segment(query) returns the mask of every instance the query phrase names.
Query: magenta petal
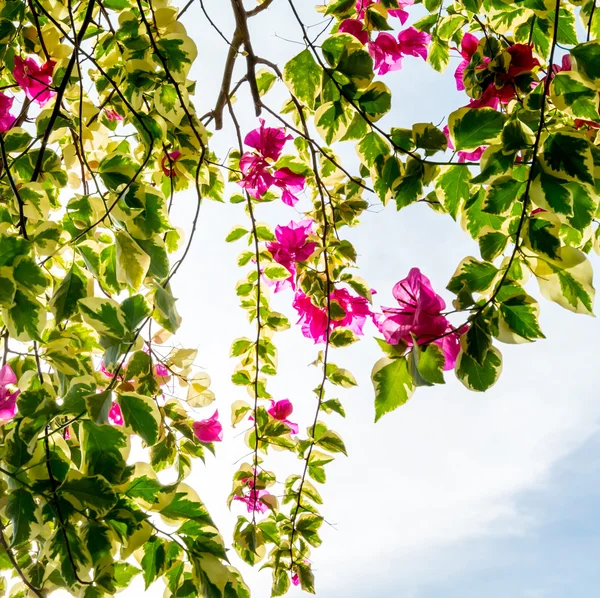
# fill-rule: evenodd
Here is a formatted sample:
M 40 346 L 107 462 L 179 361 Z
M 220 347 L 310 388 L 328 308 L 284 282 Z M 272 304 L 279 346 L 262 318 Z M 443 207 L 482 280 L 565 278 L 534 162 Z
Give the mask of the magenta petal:
M 479 162 L 487 146 L 482 146 L 470 152 L 464 151 L 458 151 L 458 163 L 471 162 Z
M 272 405 L 268 412 L 273 418 L 280 420 L 284 420 L 292 414 L 293 410 L 293 406 L 291 402 L 287 399 L 283 399 L 276 402 L 272 402 Z
M 469 64 L 469 60 L 463 60 L 458 66 L 455 71 L 454 76 L 456 83 L 457 90 L 461 91 L 466 89 L 463 80 L 463 75 L 465 70 Z
M 400 46 L 395 38 L 391 34 L 384 32 L 380 32 L 374 41 L 369 42 L 368 47 L 368 51 L 374 61 L 374 68 L 380 76 L 388 72 L 401 69 L 402 63 L 402 54 Z
M 257 150 L 262 157 L 266 159 L 277 160 L 280 156 L 284 146 L 287 141 L 293 139 L 291 135 L 286 135 L 284 128 L 265 127 L 264 119 L 260 119 L 260 127 L 248 133 L 244 141 L 245 144 Z
M 9 420 L 13 418 L 16 412 L 16 400 L 20 393 L 21 392 L 18 390 L 10 394 L 6 389 L 0 389 L 0 421 L 5 421 Z
M 401 9 L 392 9 L 394 10 L 389 10 L 389 15 L 399 19 L 402 25 L 406 22 L 409 16 L 408 12 Z
M 401 53 L 405 55 L 409 55 L 426 59 L 427 57 L 427 45 L 431 39 L 431 35 L 425 32 L 420 32 L 413 27 L 409 27 L 399 33 L 398 40 Z
M 192 425 L 195 436 L 202 442 L 213 442 L 222 441 L 223 437 L 223 433 L 222 426 L 218 420 L 218 409 L 210 418 L 196 422 Z
M 453 333 L 436 340 L 435 342 L 442 350 L 445 357 L 444 370 L 448 371 L 454 369 L 458 355 L 460 351 L 460 337 L 458 333 Z
M 108 420 L 110 424 L 114 425 L 123 426 L 124 422 L 122 415 L 121 409 L 118 403 L 114 402 L 112 405 L 108 415 Z
M 9 364 L 5 364 L 0 370 L 0 387 L 4 387 L 10 384 L 16 384 L 18 380 L 14 372 Z
M 366 44 L 369 40 L 369 33 L 364 28 L 362 21 L 355 19 L 345 19 L 339 26 L 338 31 L 341 33 L 347 33 L 352 35 L 359 40 L 362 44 Z
M 461 48 L 460 52 L 463 57 L 469 62 L 471 58 L 476 51 L 479 43 L 479 39 L 469 32 L 465 33 L 461 42 Z
M 18 85 L 22 88 L 28 98 L 42 106 L 55 95 L 55 92 L 49 89 L 52 79 L 53 70 L 56 63 L 51 60 L 40 66 L 34 58 L 29 57 L 24 60 L 16 55 L 14 62 L 13 76 Z

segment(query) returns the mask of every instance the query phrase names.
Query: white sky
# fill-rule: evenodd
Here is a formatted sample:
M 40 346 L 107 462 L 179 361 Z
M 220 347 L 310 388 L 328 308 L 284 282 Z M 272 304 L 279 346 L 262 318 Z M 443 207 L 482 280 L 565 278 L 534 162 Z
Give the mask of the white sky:
M 418 390 L 408 404 L 375 425 L 370 370 L 380 355 L 371 326 L 359 344 L 333 353 L 332 361 L 353 371 L 360 387 L 338 392 L 349 416 L 346 421 L 331 415 L 330 425 L 344 437 L 350 454 L 328 465 L 328 483 L 322 488 L 324 517 L 336 527 L 323 526 L 323 546 L 313 552 L 318 597 L 375 596 L 420 597 L 422 588 L 448 582 L 486 561 L 486 554 L 469 550 L 467 540 L 532 534 L 544 518 L 543 508 L 523 511 L 518 502 L 523 492 L 543 488 L 557 462 L 581 446 L 596 431 L 600 407 L 594 390 L 597 320 L 575 315 L 543 301 L 541 323 L 548 340 L 529 345 L 499 347 L 504 355 L 504 371 L 498 384 L 485 395 L 470 393 L 449 374 L 447 386 Z M 179 339 L 184 346 L 199 348 L 198 363 L 211 375 L 226 438 L 206 467 L 197 467 L 191 480 L 229 543 L 234 522 L 244 505 L 235 504 L 231 514 L 225 505 L 236 460 L 248 453 L 241 436 L 227 425 L 232 401 L 247 398 L 245 391 L 229 383 L 234 362 L 227 357 L 232 339 L 252 333 L 233 289 L 242 272 L 235 263 L 241 244 L 225 244 L 224 238 L 235 223 L 246 223 L 242 206 L 207 202 L 203 205 L 197 239 L 173 286 L 184 323 Z M 463 256 L 479 256 L 477 247 L 449 217 L 435 214 L 421 203 L 397 213 L 394 206 L 373 209 L 357 230 L 343 231 L 356 244 L 362 276 L 378 291 L 378 304 L 393 305 L 391 286 L 417 265 L 450 303 L 451 297 L 443 289 Z M 394 94 L 393 112 L 382 122 L 386 126 L 410 126 L 415 122 L 437 123 L 467 101 L 455 89 L 451 69 L 442 77 L 417 59 L 408 57 L 403 70 L 384 77 Z M 305 427 L 313 419 L 318 371 L 308 366 L 319 350 L 295 328 L 274 338 L 280 350 L 280 376 L 269 384 L 275 399 L 289 398 L 296 406 L 293 419 Z M 200 54 L 191 76 L 198 81 L 196 105 L 201 115 L 215 104 L 227 45 L 209 27 L 196 2 L 184 20 Z M 271 8 L 251 22 L 256 53 L 282 64 L 302 47 L 282 39 L 302 39 L 285 0 L 276 0 Z M 269 596 L 270 573 L 253 571 L 240 563 L 232 550 L 232 561 L 240 567 L 256 598 Z M 292 208 L 271 204 L 257 208 L 259 220 L 282 224 L 299 217 Z M 233 30 L 228 1 L 205 0 L 206 9 L 227 35 Z M 194 210 L 194 197 L 184 192 L 175 198 L 174 224 L 187 227 Z M 300 471 L 301 461 L 272 459 L 274 471 L 282 478 Z M 214 137 L 211 147 L 221 155 L 236 144 L 230 128 Z M 241 97 L 238 105 L 244 131 L 257 126 L 250 104 Z M 273 303 L 295 320 L 291 290 L 275 296 Z M 301 1 L 307 24 L 320 22 L 311 2 Z M 357 162 L 350 143 L 340 152 L 351 166 Z M 285 95 L 274 91 L 267 98 L 276 110 Z M 141 592 L 139 582 L 125 593 L 131 597 Z M 305 197 L 296 207 L 300 210 L 310 205 Z M 157 587 L 147 594 L 158 597 L 163 591 Z M 212 415 L 213 405 L 202 412 L 201 417 Z M 534 596 L 523 591 L 514 596 Z

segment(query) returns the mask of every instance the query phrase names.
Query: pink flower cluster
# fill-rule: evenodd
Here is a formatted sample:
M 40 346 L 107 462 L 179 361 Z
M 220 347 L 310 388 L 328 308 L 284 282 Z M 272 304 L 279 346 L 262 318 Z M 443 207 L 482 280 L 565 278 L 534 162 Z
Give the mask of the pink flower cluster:
M 378 3 L 378 0 L 358 0 L 356 7 L 357 13 L 357 18 L 344 20 L 339 26 L 339 32 L 351 34 L 363 44 L 367 46 L 368 51 L 374 61 L 374 68 L 380 76 L 402 68 L 402 60 L 404 56 L 427 58 L 427 45 L 431 38 L 430 34 L 418 31 L 413 26 L 401 31 L 395 38 L 392 34 L 385 32 L 380 32 L 375 39 L 371 40 L 369 32 L 363 22 L 368 6 Z M 399 18 L 402 24 L 406 22 L 408 15 L 404 8 L 413 4 L 415 0 L 399 0 L 400 9 L 388 11 L 390 15 Z
M 442 313 L 446 306 L 443 298 L 435 293 L 428 278 L 423 275 L 418 268 L 412 268 L 407 277 L 396 284 L 393 289 L 393 294 L 400 307 L 382 307 L 383 313 L 375 316 L 374 321 L 388 344 L 394 345 L 405 342 L 409 348 L 416 342 L 420 345 L 424 343 L 434 343 L 442 349 L 445 357 L 444 369 L 449 370 L 454 368 L 457 357 L 460 351 L 460 336 L 466 330 L 454 331 L 452 325 Z
M 266 513 L 270 507 L 263 501 L 263 498 L 271 495 L 266 489 L 254 489 L 254 477 L 249 477 L 242 480 L 241 481 L 248 487 L 244 489 L 243 495 L 235 495 L 232 499 L 243 503 L 246 505 L 248 513 L 258 512 L 262 514 Z
M 271 406 L 267 411 L 274 419 L 278 420 L 287 425 L 291 434 L 298 434 L 299 429 L 298 424 L 292 422 L 287 419 L 293 412 L 293 406 L 289 399 L 284 399 L 276 402 L 271 399 Z
M 6 95 L 0 92 L 0 132 L 4 132 L 10 129 L 13 125 L 15 121 L 15 116 L 10 113 L 14 100 L 14 98 Z
M 261 199 L 272 186 L 277 187 L 282 193 L 281 199 L 286 205 L 293 206 L 298 202 L 297 194 L 304 189 L 305 177 L 286 167 L 276 170 L 272 169 L 272 163 L 278 160 L 287 141 L 292 139 L 292 135 L 286 135 L 284 128 L 266 127 L 264 120 L 260 118 L 260 127 L 248 133 L 244 141 L 246 145 L 254 150 L 243 154 L 240 160 L 240 168 L 244 177 L 237 183 L 243 188 L 255 199 Z
M 339 327 L 347 327 L 358 335 L 362 335 L 364 325 L 369 317 L 373 317 L 368 301 L 364 297 L 352 295 L 347 289 L 333 289 L 330 295 L 330 301 L 337 309 L 330 310 L 336 315 L 329 321 L 327 307 L 322 308 L 315 306 L 311 299 L 301 291 L 297 292 L 293 302 L 293 306 L 299 314 L 299 323 L 305 337 L 313 339 L 315 343 L 326 342 L 327 337 L 328 323 L 330 332 Z M 344 315 L 337 315 L 341 311 Z
M 485 107 L 489 107 L 497 110 L 501 104 L 505 104 L 516 97 L 515 77 L 531 70 L 540 65 L 538 61 L 533 55 L 531 46 L 524 44 L 514 44 L 505 50 L 510 56 L 510 64 L 506 73 L 497 73 L 495 81 L 490 82 L 479 99 L 471 99 L 466 107 L 474 109 Z M 462 59 L 454 74 L 458 91 L 465 90 L 464 79 L 464 73 L 477 49 L 479 44 L 479 39 L 470 33 L 465 33 L 462 40 L 460 49 L 456 48 Z M 480 160 L 487 146 L 482 146 L 472 151 L 458 151 L 458 163 L 470 161 L 476 162 Z M 443 130 L 447 138 L 449 150 L 454 148 L 449 135 L 448 125 Z M 484 57 L 482 64 L 476 68 L 482 71 L 490 61 L 489 57 Z
M 44 106 L 56 93 L 50 89 L 55 63 L 52 59 L 40 66 L 34 57 L 23 58 L 16 56 L 14 62 L 13 76 L 18 85 L 22 88 L 29 100 L 36 102 L 39 106 Z
M 19 390 L 11 391 L 8 387 L 17 383 L 17 377 L 9 364 L 5 364 L 0 370 L 0 423 L 4 423 L 12 419 L 16 412 L 16 401 L 20 392 Z
M 266 247 L 271 254 L 275 262 L 285 267 L 291 273 L 289 278 L 275 283 L 275 293 L 288 287 L 295 289 L 296 285 L 295 281 L 296 265 L 299 262 L 304 262 L 310 258 L 316 249 L 316 242 L 308 240 L 309 235 L 312 231 L 314 223 L 312 220 L 304 220 L 297 223 L 292 221 L 286 226 L 277 226 L 275 230 L 276 241 L 267 242 Z
M 201 442 L 209 443 L 210 442 L 219 442 L 223 440 L 223 431 L 221 423 L 218 420 L 218 410 L 213 414 L 210 418 L 192 423 L 192 427 L 195 435 Z

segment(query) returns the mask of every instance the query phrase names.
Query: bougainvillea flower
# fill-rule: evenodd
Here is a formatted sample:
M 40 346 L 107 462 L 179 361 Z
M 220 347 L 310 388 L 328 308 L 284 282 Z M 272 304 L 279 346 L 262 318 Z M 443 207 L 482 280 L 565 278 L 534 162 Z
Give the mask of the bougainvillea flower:
M 247 191 L 250 196 L 259 199 L 264 195 L 273 184 L 275 179 L 268 169 L 268 164 L 265 159 L 255 153 L 244 153 L 240 161 L 240 168 L 244 176 L 238 183 L 243 188 Z
M 0 92 L 0 132 L 4 132 L 11 128 L 14 123 L 15 117 L 9 112 L 13 104 L 14 98 L 6 95 Z
M 575 128 L 578 129 L 584 126 L 586 126 L 589 128 L 596 129 L 600 129 L 600 123 L 588 120 L 580 119 L 574 119 L 573 123 Z
M 42 106 L 48 102 L 56 93 L 50 89 L 55 62 L 51 60 L 40 66 L 34 58 L 30 57 L 23 59 L 16 55 L 14 62 L 13 76 L 18 85 L 22 88 L 28 98 Z
M 161 363 L 158 363 L 154 365 L 154 372 L 156 376 L 161 377 L 169 377 L 170 373 L 167 367 Z
M 16 400 L 21 391 L 17 390 L 13 392 L 9 390 L 8 386 L 17 384 L 17 377 L 9 364 L 5 364 L 0 370 L 0 421 L 6 421 L 11 419 L 14 417 L 16 410 Z
M 444 369 L 452 369 L 460 350 L 459 337 L 463 331 L 453 332 L 450 322 L 441 313 L 445 308 L 445 302 L 433 289 L 429 279 L 422 274 L 418 268 L 412 268 L 407 277 L 396 284 L 393 289 L 393 294 L 400 307 L 396 308 L 382 307 L 382 313 L 375 316 L 374 321 L 388 344 L 398 344 L 403 341 L 408 346 L 412 346 L 415 337 L 418 344 L 433 342 L 441 348 L 445 356 L 445 362 Z
M 260 119 L 260 127 L 248 133 L 245 138 L 244 143 L 248 146 L 253 148 L 264 158 L 276 161 L 280 156 L 284 146 L 287 141 L 294 138 L 290 135 L 286 135 L 284 128 L 265 127 L 265 123 L 264 119 Z
M 471 99 L 467 107 L 472 108 L 477 108 L 490 107 L 496 110 L 498 109 L 500 102 L 499 98 L 496 94 L 496 87 L 492 82 L 486 89 L 482 95 L 479 99 Z
M 296 262 L 306 261 L 313 253 L 316 247 L 316 243 L 308 240 L 309 235 L 315 223 L 311 220 L 306 219 L 297 223 L 292 221 L 286 226 L 278 225 L 275 230 L 276 241 L 267 242 L 266 246 L 276 262 L 291 270 Z
M 539 61 L 533 57 L 533 46 L 526 44 L 514 44 L 506 49 L 506 52 L 510 54 L 511 59 L 509 68 L 506 76 L 511 79 L 525 72 L 532 71 L 537 66 L 539 66 Z
M 287 398 L 276 402 L 271 400 L 271 406 L 268 410 L 268 412 L 273 418 L 278 420 L 285 424 L 289 427 L 292 434 L 297 434 L 299 430 L 298 424 L 292 422 L 288 420 L 289 415 L 293 412 L 293 405 Z
M 109 121 L 122 121 L 123 117 L 114 110 L 110 109 L 105 109 L 105 114 Z
M 256 490 L 251 488 L 242 496 L 235 495 L 233 499 L 237 501 L 245 503 L 249 513 L 256 512 L 263 514 L 267 512 L 269 508 L 262 500 L 263 497 L 270 495 L 270 493 L 266 490 Z
M 352 35 L 360 41 L 361 43 L 366 45 L 369 40 L 369 35 L 368 31 L 364 27 L 362 21 L 355 19 L 345 19 L 339 26 L 338 31 L 341 33 L 347 33 Z
M 291 581 L 294 586 L 298 586 L 300 583 L 300 581 L 298 573 L 293 573 L 291 577 Z
M 403 55 L 408 55 L 425 59 L 427 58 L 427 45 L 431 39 L 431 35 L 425 32 L 419 31 L 413 27 L 409 27 L 399 33 L 398 40 L 400 51 Z
M 274 174 L 274 185 L 282 190 L 282 202 L 289 206 L 293 206 L 297 203 L 299 199 L 295 194 L 303 191 L 305 184 L 305 176 L 296 173 L 286 167 L 276 171 Z
M 181 157 L 181 152 L 177 150 L 167 153 L 167 154 L 162 156 L 161 165 L 164 175 L 170 178 L 176 175 L 174 168 L 172 168 L 174 162 L 175 162 Z
M 409 13 L 403 9 L 414 4 L 414 0 L 398 0 L 399 9 L 389 9 L 388 11 L 390 15 L 399 19 L 402 25 L 405 23 L 409 16 Z
M 108 420 L 110 424 L 114 425 L 123 426 L 124 422 L 122 415 L 121 409 L 118 403 L 113 402 L 110 410 L 108 416 Z
M 357 334 L 362 336 L 364 325 L 368 317 L 373 316 L 366 298 L 351 295 L 346 289 L 335 289 L 330 296 L 331 302 L 336 304 L 336 309 L 332 309 L 332 316 L 330 324 L 331 331 L 338 327 L 347 327 Z M 298 290 L 293 302 L 293 306 L 300 316 L 298 322 L 301 326 L 303 335 L 317 343 L 326 341 L 328 316 L 327 309 L 315 306 L 310 298 L 302 292 Z M 336 315 L 343 311 L 343 316 Z
M 570 54 L 566 54 L 562 56 L 561 65 L 555 64 L 552 65 L 552 74 L 556 74 L 559 72 L 566 72 L 572 70 L 572 62 Z
M 380 76 L 389 72 L 401 69 L 402 65 L 402 54 L 399 43 L 394 36 L 386 32 L 380 32 L 375 40 L 371 41 L 368 45 L 368 51 L 374 61 L 374 68 Z
M 308 236 L 311 231 L 314 222 L 310 220 L 304 220 L 298 223 L 292 221 L 286 226 L 277 226 L 275 230 L 276 241 L 269 242 L 265 245 L 275 261 L 286 268 L 290 273 L 290 278 L 283 281 L 278 281 L 275 290 L 276 292 L 290 286 L 295 289 L 295 281 L 296 263 L 306 261 L 313 254 L 316 247 L 316 243 L 308 240 Z
M 463 60 L 461 62 L 458 66 L 454 74 L 457 90 L 461 91 L 466 89 L 463 80 L 463 75 L 465 70 L 469 64 L 473 55 L 477 50 L 479 39 L 470 33 L 465 33 L 461 42 L 461 48 L 458 50 Z
M 222 425 L 218 420 L 218 409 L 211 417 L 205 420 L 194 422 L 192 426 L 195 436 L 202 442 L 213 442 L 222 441 L 223 437 Z

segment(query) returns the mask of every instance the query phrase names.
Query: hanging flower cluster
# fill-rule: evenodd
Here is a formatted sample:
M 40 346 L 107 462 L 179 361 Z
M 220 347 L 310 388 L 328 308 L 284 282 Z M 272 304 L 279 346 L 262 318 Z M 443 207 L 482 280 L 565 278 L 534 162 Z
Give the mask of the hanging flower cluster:
M 9 364 L 5 364 L 0 370 L 0 422 L 8 421 L 14 417 L 16 410 L 16 400 L 20 393 L 19 389 L 11 391 L 9 387 L 16 385 L 18 380 L 14 372 Z
M 388 344 L 396 345 L 403 343 L 410 348 L 415 342 L 419 345 L 432 342 L 441 348 L 445 356 L 444 370 L 453 370 L 460 348 L 460 337 L 466 330 L 455 331 L 451 323 L 442 313 L 446 307 L 444 300 L 434 291 L 428 278 L 422 274 L 418 268 L 412 268 L 407 277 L 396 284 L 393 289 L 393 295 L 400 307 L 382 307 L 382 313 L 375 316 L 375 322 Z
M 429 33 L 419 31 L 412 26 L 400 32 L 396 37 L 388 32 L 379 32 L 376 38 L 371 39 L 371 34 L 366 19 L 368 7 L 379 3 L 372 0 L 359 0 L 356 5 L 357 17 L 345 20 L 340 23 L 338 31 L 352 35 L 366 46 L 374 61 L 374 68 L 380 76 L 402 68 L 402 60 L 404 56 L 427 58 L 427 46 L 432 38 Z M 406 22 L 408 15 L 404 8 L 413 4 L 413 0 L 404 0 L 399 3 L 400 8 L 389 10 L 388 14 L 399 19 L 402 24 Z
M 292 139 L 292 135 L 286 135 L 282 128 L 266 127 L 264 120 L 260 118 L 260 127 L 247 134 L 244 141 L 245 145 L 255 150 L 251 152 L 245 152 L 240 159 L 240 168 L 244 178 L 237 183 L 243 188 L 255 199 L 260 199 L 274 186 L 282 192 L 281 199 L 286 205 L 293 206 L 298 202 L 297 194 L 304 190 L 305 176 L 293 172 L 288 166 L 276 170 L 272 166 L 280 157 L 286 142 Z
M 296 289 L 296 264 L 300 262 L 306 262 L 313 254 L 317 245 L 315 241 L 309 241 L 309 236 L 313 232 L 314 224 L 312 220 L 306 219 L 297 223 L 292 221 L 287 225 L 278 225 L 275 230 L 276 241 L 267 242 L 266 247 L 271 254 L 274 261 L 285 267 L 290 273 L 290 277 L 282 281 L 276 281 L 275 286 L 275 292 L 288 287 Z

